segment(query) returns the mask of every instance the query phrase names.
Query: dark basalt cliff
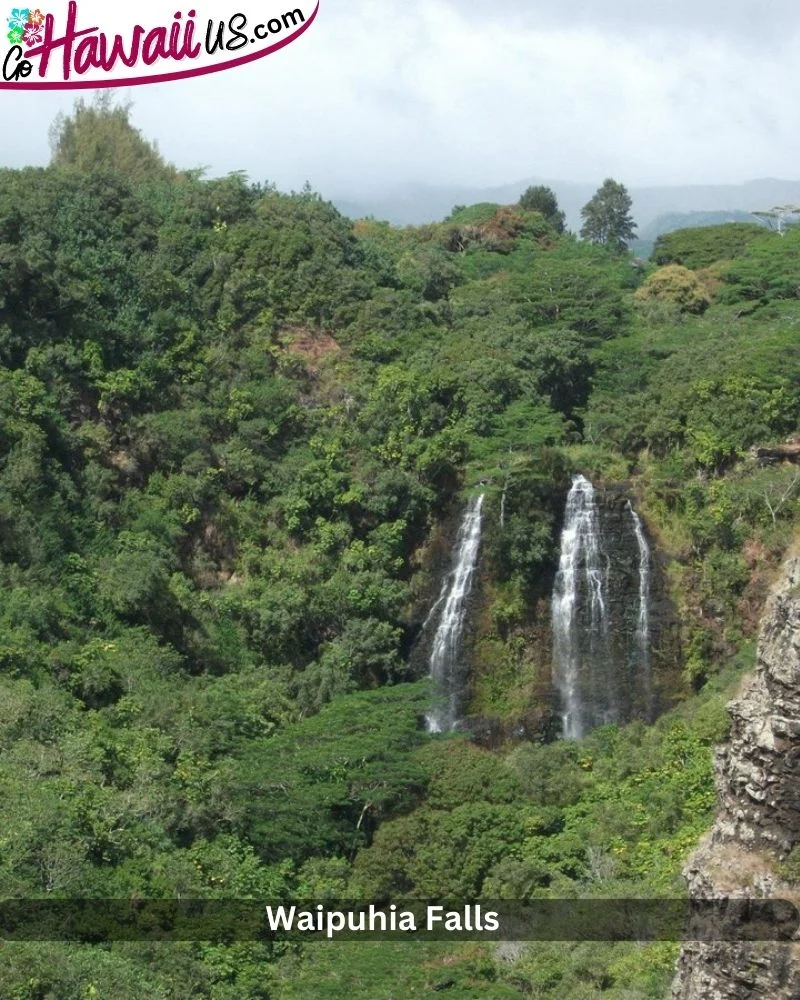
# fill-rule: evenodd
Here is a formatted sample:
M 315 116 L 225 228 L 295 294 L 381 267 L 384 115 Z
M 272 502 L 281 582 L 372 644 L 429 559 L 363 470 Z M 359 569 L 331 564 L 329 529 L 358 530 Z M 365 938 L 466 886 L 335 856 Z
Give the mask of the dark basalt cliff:
M 601 681 L 612 691 L 617 710 L 616 717 L 624 723 L 636 718 L 651 722 L 669 706 L 681 664 L 679 623 L 668 595 L 661 556 L 652 537 L 647 539 L 650 550 L 649 585 L 647 595 L 648 614 L 647 665 L 643 661 L 636 636 L 640 602 L 640 553 L 633 524 L 632 497 L 627 484 L 597 488 L 597 494 L 604 553 L 608 561 L 608 591 L 610 624 L 609 657 L 613 667 Z
M 729 707 L 733 724 L 729 742 L 717 752 L 716 769 L 719 804 L 715 825 L 689 860 L 685 872 L 692 897 L 724 897 L 777 898 L 799 902 L 800 885 L 779 878 L 779 865 L 800 841 L 800 556 L 795 555 L 786 565 L 781 581 L 768 603 L 759 642 L 756 673 L 745 681 L 737 699 Z M 672 993 L 673 1000 L 746 1000 L 763 997 L 772 1000 L 798 1000 L 800 993 L 800 934 L 791 942 L 684 944 Z

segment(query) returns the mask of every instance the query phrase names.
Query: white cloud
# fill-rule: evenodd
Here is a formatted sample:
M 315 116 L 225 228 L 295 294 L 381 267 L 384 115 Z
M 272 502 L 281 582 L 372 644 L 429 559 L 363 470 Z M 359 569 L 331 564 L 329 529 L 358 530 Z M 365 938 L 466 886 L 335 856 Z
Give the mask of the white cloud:
M 381 0 L 322 0 L 318 21 L 298 42 L 254 65 L 196 80 L 133 89 L 135 123 L 156 140 L 166 157 L 182 165 L 208 164 L 214 173 L 245 167 L 253 177 L 297 188 L 307 179 L 324 192 L 354 193 L 407 180 L 489 185 L 531 176 L 593 181 L 611 173 L 629 184 L 738 181 L 755 176 L 799 176 L 796 96 L 800 82 L 800 60 L 796 59 L 798 14 L 778 2 L 769 13 L 741 0 L 726 5 L 680 0 L 661 7 L 628 0 L 601 5 L 576 2 L 479 4 L 466 0 Z M 72 104 L 68 95 L 9 93 L 0 91 L 0 162 L 11 165 L 47 160 L 47 127 L 56 111 Z M 149 0 L 136 6 L 140 17 L 163 18 L 163 4 Z

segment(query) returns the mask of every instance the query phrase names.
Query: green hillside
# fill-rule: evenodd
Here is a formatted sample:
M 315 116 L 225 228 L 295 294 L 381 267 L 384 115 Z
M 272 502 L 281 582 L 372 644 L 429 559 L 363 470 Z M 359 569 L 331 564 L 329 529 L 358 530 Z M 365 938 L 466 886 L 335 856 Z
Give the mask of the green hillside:
M 660 240 L 669 274 L 553 229 L 539 214 L 514 206 L 462 207 L 443 223 L 404 230 L 373 221 L 351 222 L 310 189 L 288 195 L 237 174 L 214 180 L 174 169 L 130 138 L 126 115 L 92 112 L 67 119 L 52 167 L 0 172 L 0 784 L 0 889 L 10 898 L 505 898 L 676 895 L 681 862 L 709 823 L 713 807 L 712 751 L 726 731 L 725 701 L 753 659 L 753 640 L 767 587 L 800 519 L 800 483 L 794 466 L 757 464 L 748 451 L 800 431 L 800 232 L 729 240 L 730 226 L 682 231 Z M 628 1000 L 665 997 L 677 945 L 537 944 L 504 958 L 487 945 L 67 944 L 17 941 L 0 947 L 0 995 L 9 1000 L 326 998 L 517 997 Z M 605 726 L 579 742 L 510 738 L 520 717 L 547 714 L 547 605 L 565 491 L 574 472 L 630 488 L 655 540 L 680 628 L 667 712 L 653 725 Z M 473 641 L 472 710 L 503 735 L 490 745 L 469 735 L 429 736 L 419 723 L 432 694 L 416 646 L 463 503 L 481 482 L 486 493 L 488 531 Z M 126 137 L 125 156 L 108 161 L 97 123 Z

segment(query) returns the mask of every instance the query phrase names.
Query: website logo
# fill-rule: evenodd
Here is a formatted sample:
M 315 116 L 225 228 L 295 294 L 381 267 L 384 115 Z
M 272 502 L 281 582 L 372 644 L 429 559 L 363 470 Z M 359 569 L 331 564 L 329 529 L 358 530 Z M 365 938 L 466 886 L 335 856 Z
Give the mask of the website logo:
M 66 5 L 60 0 L 58 8 L 51 1 L 47 7 L 13 7 L 0 26 L 0 89 L 53 90 L 128 86 L 171 81 L 222 71 L 251 63 L 283 48 L 299 38 L 314 23 L 319 7 L 319 0 L 303 0 L 296 5 L 290 0 L 268 0 L 256 16 L 237 10 L 238 4 L 211 3 L 215 14 L 205 16 L 198 5 L 182 11 L 166 5 L 166 13 L 149 24 L 133 23 L 137 16 L 129 7 L 114 8 L 100 0 L 72 0 Z

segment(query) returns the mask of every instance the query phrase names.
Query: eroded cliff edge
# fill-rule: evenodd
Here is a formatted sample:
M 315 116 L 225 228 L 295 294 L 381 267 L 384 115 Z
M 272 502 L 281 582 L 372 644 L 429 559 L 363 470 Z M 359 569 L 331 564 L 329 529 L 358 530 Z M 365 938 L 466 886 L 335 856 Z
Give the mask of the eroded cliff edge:
M 713 828 L 690 858 L 684 871 L 692 897 L 761 897 L 800 900 L 800 885 L 780 878 L 781 867 L 800 840 L 800 556 L 796 552 L 785 564 L 780 581 L 767 603 L 758 648 L 756 673 L 745 680 L 737 698 L 729 707 L 733 723 L 729 742 L 718 750 L 715 765 L 719 808 Z M 772 1000 L 797 1000 L 800 996 L 800 944 L 769 942 L 747 943 L 686 943 L 682 949 L 672 993 L 673 1000 L 746 1000 L 763 997 Z

